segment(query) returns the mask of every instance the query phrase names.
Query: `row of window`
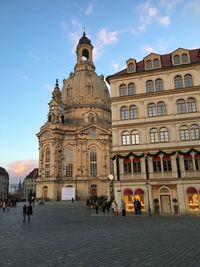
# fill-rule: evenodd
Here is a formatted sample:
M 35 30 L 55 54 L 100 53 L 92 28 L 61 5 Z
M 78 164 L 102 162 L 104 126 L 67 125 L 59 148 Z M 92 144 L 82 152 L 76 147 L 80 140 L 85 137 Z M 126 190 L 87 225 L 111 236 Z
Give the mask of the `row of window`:
M 188 98 L 186 102 L 184 99 L 179 99 L 177 102 L 177 113 L 190 113 L 195 112 L 197 111 L 196 102 L 194 98 Z M 166 115 L 166 109 L 165 102 L 161 101 L 157 103 L 158 104 L 152 103 L 148 104 L 148 115 L 149 117 L 158 116 L 162 116 Z M 138 113 L 136 105 L 132 105 L 128 108 L 127 106 L 123 106 L 120 110 L 120 114 L 121 120 L 135 119 L 138 117 Z
M 189 59 L 188 54 L 184 53 L 180 56 L 181 55 L 177 55 L 173 56 L 173 64 L 176 65 L 182 64 L 189 63 Z M 147 70 L 160 68 L 161 66 L 160 59 L 158 58 L 156 58 L 152 60 L 147 60 L 145 63 L 145 69 Z M 128 71 L 131 72 L 135 72 L 135 65 L 133 63 L 129 63 L 128 66 Z
M 193 81 L 192 76 L 191 74 L 187 74 L 182 77 L 183 76 L 178 75 L 174 77 L 174 83 L 175 89 L 183 88 L 185 87 L 189 87 L 193 86 Z M 146 91 L 147 93 L 163 91 L 164 89 L 164 87 L 163 80 L 159 78 L 160 79 L 156 79 L 155 82 L 152 80 L 148 80 L 146 83 Z M 132 95 L 136 94 L 136 88 L 134 83 L 129 83 L 128 86 L 125 84 L 121 84 L 119 87 L 119 95 L 121 96 Z
M 193 124 L 189 127 L 185 125 L 184 125 L 179 128 L 180 138 L 181 141 L 194 140 L 199 140 L 200 138 L 200 130 L 198 125 L 197 124 Z M 150 141 L 151 143 L 168 142 L 169 140 L 169 135 L 168 130 L 166 127 L 162 127 L 158 130 L 157 128 L 152 128 L 150 131 Z M 136 130 L 134 130 L 129 133 L 127 130 L 122 132 L 122 145 L 140 144 L 139 132 Z
M 162 158 L 158 156 L 154 156 L 152 159 L 152 166 L 153 172 L 171 172 L 172 170 L 172 166 L 171 157 L 169 156 L 163 156 Z M 200 171 L 200 153 L 196 153 L 194 156 L 194 157 L 190 154 L 185 154 L 183 157 L 184 163 L 184 167 L 185 171 L 193 171 L 195 170 Z M 132 173 L 141 173 L 141 162 L 140 158 L 134 157 L 132 160 L 128 158 L 123 160 L 123 169 L 125 174 Z
M 92 146 L 93 147 L 90 147 L 89 157 L 90 165 L 90 176 L 92 177 L 96 177 L 97 175 L 97 154 L 96 147 Z M 67 147 L 66 150 L 66 177 L 73 177 L 73 151 L 72 147 Z M 50 167 L 51 155 L 51 151 L 49 147 L 47 147 L 45 151 L 45 174 L 44 174 L 46 178 L 50 176 Z M 82 170 L 81 171 L 82 173 Z

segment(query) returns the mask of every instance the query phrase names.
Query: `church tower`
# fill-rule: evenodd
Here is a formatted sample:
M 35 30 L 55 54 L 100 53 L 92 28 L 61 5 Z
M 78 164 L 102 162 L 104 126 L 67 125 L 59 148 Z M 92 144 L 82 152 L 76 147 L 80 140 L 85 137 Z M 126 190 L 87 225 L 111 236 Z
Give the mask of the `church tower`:
M 77 61 L 74 68 L 74 71 L 70 73 L 68 78 L 63 80 L 61 91 L 57 80 L 52 94 L 52 98 L 49 104 L 49 111 L 46 122 L 41 128 L 39 133 L 37 134 L 39 142 L 39 174 L 36 189 L 37 198 L 44 198 L 52 200 L 58 200 L 62 199 L 62 192 L 64 188 L 70 188 L 75 191 L 75 197 L 78 199 L 85 199 L 90 196 L 95 196 L 108 195 L 109 187 L 108 176 L 110 172 L 111 131 L 111 120 L 110 97 L 103 75 L 99 76 L 95 73 L 95 67 L 93 61 L 93 47 L 90 41 L 84 32 L 77 45 Z

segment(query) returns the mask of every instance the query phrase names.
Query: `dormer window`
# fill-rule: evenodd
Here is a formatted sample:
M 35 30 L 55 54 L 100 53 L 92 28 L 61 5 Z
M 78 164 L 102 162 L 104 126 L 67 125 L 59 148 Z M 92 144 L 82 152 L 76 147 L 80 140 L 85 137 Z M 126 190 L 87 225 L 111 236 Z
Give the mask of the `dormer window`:
M 182 57 L 182 63 L 188 63 L 189 62 L 188 55 L 186 54 L 182 54 L 181 59 Z
M 180 64 L 180 56 L 179 55 L 175 55 L 174 58 L 174 64 Z
M 147 70 L 152 69 L 152 62 L 153 61 L 149 60 L 147 61 L 146 62 L 146 68 Z
M 154 70 L 155 68 L 159 68 L 160 66 L 160 64 L 159 59 L 154 59 L 153 62 L 153 66 Z
M 130 72 L 134 72 L 135 70 L 134 64 L 132 63 L 131 62 L 128 66 L 128 71 Z

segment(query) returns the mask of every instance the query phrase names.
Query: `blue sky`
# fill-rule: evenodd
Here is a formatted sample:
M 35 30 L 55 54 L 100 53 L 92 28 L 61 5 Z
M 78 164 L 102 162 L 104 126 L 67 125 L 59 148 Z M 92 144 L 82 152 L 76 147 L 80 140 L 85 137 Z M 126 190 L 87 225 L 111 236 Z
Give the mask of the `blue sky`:
M 126 60 L 131 57 L 139 61 L 152 52 L 163 54 L 172 52 L 179 47 L 191 49 L 200 47 L 200 0 L 162 0 L 152 1 L 128 0 L 124 1 L 116 0 L 5 0 L 0 0 L 0 71 L 1 83 L 0 87 L 1 97 L 0 165 L 8 171 L 12 183 L 23 179 L 38 163 L 38 141 L 36 135 L 41 127 L 46 121 L 49 103 L 56 78 L 58 78 L 61 88 L 63 79 L 68 77 L 69 73 L 73 70 L 76 60 L 75 48 L 78 40 L 82 35 L 85 26 L 87 36 L 91 39 L 94 48 L 94 62 L 98 75 L 102 74 L 106 77 L 124 68 Z

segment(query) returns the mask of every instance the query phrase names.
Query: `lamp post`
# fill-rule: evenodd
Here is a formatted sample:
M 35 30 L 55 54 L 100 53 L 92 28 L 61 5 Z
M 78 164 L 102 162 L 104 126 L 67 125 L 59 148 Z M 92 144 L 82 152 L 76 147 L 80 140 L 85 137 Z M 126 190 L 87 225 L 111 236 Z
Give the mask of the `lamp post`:
M 148 213 L 150 217 L 152 214 L 151 212 L 150 199 L 149 189 L 150 181 L 148 181 L 146 182 L 147 188 L 147 192 L 148 206 Z
M 109 188 L 110 192 L 111 199 L 113 200 L 114 198 L 114 175 L 110 174 L 109 176 L 108 174 L 108 178 L 110 182 Z

